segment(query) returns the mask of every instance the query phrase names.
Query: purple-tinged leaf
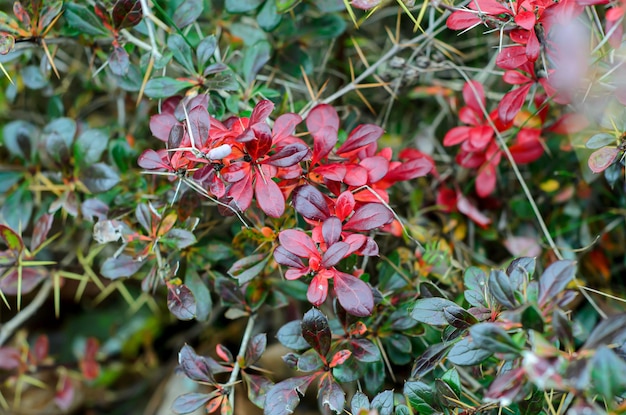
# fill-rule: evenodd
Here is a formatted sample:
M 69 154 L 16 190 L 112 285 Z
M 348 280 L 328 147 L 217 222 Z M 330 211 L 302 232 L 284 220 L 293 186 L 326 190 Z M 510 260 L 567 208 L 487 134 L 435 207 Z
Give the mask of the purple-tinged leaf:
M 356 339 L 349 341 L 353 349 L 353 354 L 356 359 L 362 362 L 367 362 L 371 363 L 381 361 L 381 356 L 380 351 L 376 345 L 371 341 L 367 339 L 364 338 L 360 339 Z
M 327 317 L 316 308 L 313 308 L 306 312 L 301 323 L 302 333 L 303 338 L 322 356 L 326 356 L 326 355 L 330 349 L 331 339 L 331 331 L 329 326 Z
M 263 410 L 264 405 L 265 397 L 270 389 L 273 387 L 274 383 L 272 382 L 264 376 L 249 374 L 245 372 L 242 372 L 242 377 L 246 385 L 248 395 L 248 399 L 255 405 Z
M 259 123 L 265 122 L 273 110 L 274 108 L 274 103 L 266 99 L 260 101 L 257 103 L 250 116 L 249 122 L 251 126 L 252 125 Z
M 196 243 L 196 239 L 194 235 L 191 231 L 185 229 L 177 228 L 173 228 L 165 234 L 162 238 L 162 242 L 167 243 L 172 245 L 178 249 L 183 249 L 188 247 Z
M 363 124 L 358 126 L 353 130 L 352 130 L 347 139 L 337 151 L 337 154 L 346 156 L 363 148 L 375 142 L 383 135 L 384 131 L 381 127 L 371 124 Z
M 450 346 L 442 343 L 432 345 L 421 355 L 415 360 L 411 373 L 411 378 L 420 378 L 422 377 L 434 369 L 441 361 L 449 350 Z
M 311 155 L 311 151 L 304 144 L 298 143 L 293 143 L 283 147 L 270 157 L 262 162 L 276 167 L 290 167 L 302 161 Z
M 141 2 L 138 0 L 117 0 L 112 11 L 112 18 L 115 28 L 120 29 L 133 27 L 141 21 L 143 15 L 142 14 Z
M 624 344 L 626 341 L 626 313 L 611 316 L 599 322 L 597 326 L 593 330 L 587 339 L 582 349 L 594 349 L 604 344 Z
M 334 287 L 340 304 L 347 312 L 355 316 L 362 317 L 369 316 L 374 308 L 373 294 L 371 288 L 364 282 L 352 275 L 340 272 L 337 272 L 334 278 Z
M 302 258 L 308 258 L 312 256 L 320 256 L 316 246 L 310 236 L 302 231 L 291 229 L 287 229 L 279 232 L 279 240 L 282 246 L 287 250 Z
M 462 308 L 460 307 L 445 307 L 443 310 L 444 317 L 448 323 L 453 327 L 457 329 L 465 329 L 479 322 L 474 316 Z
M 196 302 L 192 292 L 185 284 L 180 285 L 168 284 L 167 306 L 171 313 L 179 319 L 182 320 L 190 320 L 196 317 Z
M 114 75 L 120 76 L 124 76 L 128 72 L 129 66 L 129 56 L 125 49 L 120 46 L 116 46 L 111 53 L 109 60 L 109 66 Z
M 278 263 L 285 266 L 292 268 L 304 268 L 304 265 L 298 256 L 286 250 L 283 246 L 280 246 L 275 249 L 274 254 L 274 260 Z
M 292 113 L 287 113 L 280 116 L 276 119 L 272 130 L 273 138 L 274 143 L 277 143 L 293 134 L 297 125 L 303 120 L 300 115 Z
M 47 238 L 47 236 L 51 228 L 55 216 L 47 213 L 41 216 L 35 225 L 31 241 L 30 247 L 30 251 L 32 252 L 36 251 Z
M 576 271 L 576 266 L 574 261 L 564 260 L 553 262 L 547 269 L 546 269 L 539 279 L 539 295 L 538 302 L 540 306 L 545 306 L 548 302 L 553 301 L 556 296 L 561 293 L 574 278 Z
M 150 117 L 149 127 L 153 136 L 164 142 L 167 142 L 170 134 L 170 132 L 174 125 L 178 125 L 178 121 L 175 116 L 170 113 L 163 112 L 160 114 L 156 114 Z
M 194 141 L 196 148 L 203 147 L 209 136 L 210 126 L 210 118 L 207 109 L 201 106 L 197 106 L 188 112 L 188 120 L 191 127 L 191 134 L 193 134 Z
M 600 173 L 607 169 L 614 161 L 619 153 L 619 150 L 615 147 L 603 147 L 598 150 L 594 151 L 590 156 L 588 161 L 588 165 L 592 172 L 596 173 Z
M 324 220 L 330 216 L 330 210 L 327 202 L 323 194 L 318 189 L 311 185 L 306 184 L 295 189 L 292 201 L 293 206 L 297 212 L 306 218 L 312 220 Z
M 309 349 L 301 355 L 298 359 L 296 367 L 298 371 L 305 372 L 312 372 L 320 370 L 324 365 L 324 363 L 321 358 L 318 352 L 313 349 Z
M 493 353 L 510 353 L 517 354 L 520 352 L 519 347 L 502 327 L 495 323 L 489 322 L 483 322 L 473 325 L 469 330 L 473 344 L 476 347 L 487 350 Z
M 269 256 L 263 253 L 261 254 L 256 254 L 245 257 L 235 262 L 228 271 L 228 274 L 232 277 L 237 279 L 240 285 L 242 285 L 248 282 L 261 273 L 269 261 Z
M 179 353 L 178 360 L 180 366 L 187 377 L 194 381 L 207 383 L 211 384 L 215 383 L 210 365 L 205 357 L 197 355 L 194 349 L 190 345 L 185 344 Z
M 304 396 L 309 385 L 315 379 L 316 374 L 306 376 L 291 378 L 274 385 L 267 394 L 265 399 L 264 412 L 265 415 L 288 415 L 293 413 L 300 401 L 300 396 Z
M 322 257 L 321 266 L 325 268 L 330 268 L 334 266 L 345 257 L 348 252 L 350 248 L 350 245 L 344 242 L 336 242 L 329 247 Z
M 498 402 L 502 405 L 508 405 L 516 400 L 516 396 L 521 392 L 522 388 L 526 382 L 526 377 L 524 372 L 524 368 L 519 367 L 500 374 L 494 379 L 485 394 L 485 397 L 491 401 Z
M 48 271 L 43 267 L 28 267 L 22 269 L 21 278 L 21 286 L 18 290 L 20 276 L 18 272 L 17 268 L 13 268 L 0 279 L 0 291 L 6 295 L 23 295 L 28 293 L 35 289 L 40 282 L 49 275 Z
M 129 277 L 135 274 L 143 265 L 145 261 L 136 260 L 130 256 L 122 254 L 117 257 L 110 257 L 101 265 L 100 273 L 105 277 L 111 279 L 116 279 L 124 277 Z
M 340 240 L 342 229 L 342 225 L 340 219 L 335 216 L 332 216 L 325 220 L 322 226 L 322 233 L 325 243 L 330 246 Z
M 186 0 L 180 4 L 180 6 L 175 9 L 172 19 L 175 25 L 179 28 L 183 28 L 195 22 L 202 13 L 203 9 L 203 0 Z
M 392 221 L 393 219 L 393 215 L 389 209 L 382 204 L 374 203 L 368 203 L 358 208 L 343 227 L 344 230 L 350 230 L 362 232 L 363 231 L 368 231 L 382 226 Z
M 296 350 L 301 350 L 305 349 L 309 347 L 309 345 L 302 335 L 302 326 L 300 320 L 296 320 L 287 323 L 280 328 L 277 333 L 277 338 L 282 345 L 288 348 Z
M 513 309 L 516 307 L 517 303 L 513 289 L 510 282 L 509 277 L 506 273 L 500 270 L 492 270 L 489 276 L 488 285 L 489 291 L 499 304 L 509 309 Z
M 245 367 L 249 367 L 253 365 L 260 359 L 266 348 L 267 344 L 267 337 L 265 333 L 260 333 L 252 337 L 246 349 L 245 356 Z
M 333 376 L 329 373 L 324 375 L 319 384 L 319 392 L 322 406 L 327 406 L 332 411 L 339 414 L 344 412 L 345 400 L 346 400 L 345 393 L 339 384 L 333 380 Z
M 90 192 L 95 193 L 104 192 L 114 187 L 120 180 L 119 176 L 112 167 L 104 163 L 97 163 L 92 165 L 91 165 L 83 170 L 80 175 L 80 179 Z
M 15 45 L 15 37 L 10 34 L 6 33 L 0 33 L 0 55 L 5 55 L 9 53 L 14 47 Z
M 216 396 L 218 391 L 215 390 L 208 394 L 202 393 L 188 393 L 178 396 L 175 400 L 172 405 L 172 409 L 175 413 L 180 414 L 185 414 L 190 413 L 195 411 L 204 405 L 210 400 Z
M 21 352 L 17 349 L 13 347 L 0 347 L 0 369 L 7 370 L 11 370 L 16 368 L 20 366 L 21 360 Z

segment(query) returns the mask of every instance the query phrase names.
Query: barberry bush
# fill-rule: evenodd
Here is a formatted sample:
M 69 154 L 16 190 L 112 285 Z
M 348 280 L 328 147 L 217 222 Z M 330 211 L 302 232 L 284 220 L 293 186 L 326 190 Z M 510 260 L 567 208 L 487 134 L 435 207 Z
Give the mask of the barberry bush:
M 625 223 L 626 79 L 624 65 L 623 3 L 605 0 L 444 1 L 278 0 L 132 0 L 96 1 L 21 0 L 0 5 L 0 414 L 136 413 L 307 414 L 626 414 Z

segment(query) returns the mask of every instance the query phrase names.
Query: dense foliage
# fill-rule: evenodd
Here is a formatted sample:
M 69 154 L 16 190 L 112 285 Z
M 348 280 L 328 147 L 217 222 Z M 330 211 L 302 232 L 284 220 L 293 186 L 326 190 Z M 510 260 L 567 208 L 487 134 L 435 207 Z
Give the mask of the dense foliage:
M 426 1 L 334 0 L 134 0 L 98 1 L 18 0 L 0 10 L 0 299 L 0 413 L 16 414 L 236 413 L 278 415 L 293 413 L 408 414 L 626 414 L 625 214 L 626 85 L 622 2 L 609 0 Z

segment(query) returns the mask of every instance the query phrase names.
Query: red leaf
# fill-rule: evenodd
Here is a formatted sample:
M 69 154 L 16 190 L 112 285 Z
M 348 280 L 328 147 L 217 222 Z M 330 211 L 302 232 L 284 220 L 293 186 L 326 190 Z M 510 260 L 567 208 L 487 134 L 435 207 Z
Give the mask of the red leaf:
M 473 80 L 468 82 L 464 85 L 462 93 L 465 102 L 468 107 L 472 109 L 475 113 L 480 114 L 485 106 L 485 96 L 483 87 L 481 83 Z
M 334 287 L 340 304 L 347 312 L 353 315 L 362 317 L 370 315 L 373 309 L 374 305 L 372 292 L 369 286 L 364 282 L 350 274 L 337 272 L 334 278 Z
M 284 167 L 282 168 L 290 167 L 302 161 L 306 158 L 310 156 L 311 152 L 304 144 L 298 143 L 293 143 L 281 148 L 280 150 L 270 157 L 262 162 L 265 164 L 269 164 L 278 167 Z
M 55 403 L 62 411 L 67 412 L 72 405 L 74 401 L 75 393 L 75 389 L 72 383 L 71 378 L 64 373 L 59 377 L 59 382 L 57 386 L 54 398 Z
M 312 109 L 306 119 L 307 128 L 313 138 L 314 142 L 313 156 L 311 163 L 314 165 L 320 160 L 326 157 L 333 148 L 337 142 L 337 135 L 339 128 L 339 118 L 335 109 L 331 106 L 327 104 L 321 104 Z
M 234 183 L 240 181 L 250 174 L 250 164 L 242 161 L 238 161 L 232 163 L 221 170 L 221 175 L 224 180 L 230 183 Z
M 471 9 L 476 10 L 480 9 L 484 13 L 494 15 L 504 14 L 508 15 L 512 15 L 511 11 L 501 3 L 495 0 L 479 0 L 475 1 L 472 1 L 469 6 Z
M 329 246 L 340 240 L 342 229 L 342 224 L 340 219 L 334 216 L 331 216 L 325 220 L 322 226 L 322 233 L 324 242 Z
M 274 103 L 268 100 L 261 100 L 254 108 L 250 117 L 249 125 L 251 126 L 258 123 L 264 123 L 274 109 Z
M 0 347 L 0 368 L 6 370 L 11 370 L 16 368 L 20 365 L 21 359 L 21 354 L 19 350 L 15 348 L 11 347 Z
M 335 203 L 335 213 L 338 218 L 343 221 L 353 212 L 355 205 L 355 200 L 353 194 L 349 191 L 345 191 L 340 194 Z
M 618 148 L 612 147 L 604 147 L 600 149 L 593 152 L 590 156 L 588 163 L 589 168 L 595 173 L 600 173 L 609 167 L 613 163 L 619 152 Z
M 295 189 L 292 203 L 296 211 L 307 219 L 314 220 L 324 220 L 330 216 L 330 212 L 327 201 L 319 190 L 313 186 L 306 184 Z
M 312 172 L 322 177 L 326 181 L 335 181 L 339 182 L 343 181 L 346 175 L 347 169 L 345 165 L 337 163 L 332 164 L 324 165 L 317 166 Z
M 328 294 L 328 279 L 322 275 L 316 274 L 311 281 L 309 286 L 307 290 L 307 300 L 312 304 L 316 306 L 320 306 L 326 299 Z
M 293 229 L 287 229 L 279 232 L 279 240 L 281 244 L 285 249 L 302 258 L 319 257 L 319 253 L 316 246 L 310 237 L 305 233 L 301 231 Z
M 331 332 L 327 318 L 321 311 L 316 308 L 311 308 L 303 317 L 301 324 L 302 334 L 303 338 L 322 356 L 326 356 L 330 349 L 331 343 Z
M 344 242 L 349 244 L 350 248 L 346 255 L 349 255 L 361 249 L 366 243 L 368 238 L 366 235 L 358 234 L 349 234 L 344 240 Z
M 253 139 L 246 141 L 245 146 L 248 153 L 253 160 L 257 160 L 268 153 L 272 145 L 272 140 L 271 131 L 268 125 L 263 123 L 252 125 L 250 131 L 254 132 Z
M 195 411 L 204 405 L 210 400 L 214 398 L 217 394 L 217 390 L 216 390 L 208 394 L 204 393 L 188 393 L 178 396 L 175 400 L 172 405 L 172 409 L 175 413 L 182 414 L 190 413 Z
M 388 173 L 389 169 L 389 161 L 383 157 L 379 156 L 375 156 L 371 157 L 367 157 L 358 164 L 367 170 L 368 180 L 369 183 L 374 183 L 382 179 Z
M 335 353 L 329 365 L 330 368 L 333 368 L 344 363 L 352 354 L 353 353 L 349 350 L 345 349 L 339 351 Z
M 346 173 L 344 179 L 343 178 L 344 183 L 350 186 L 359 187 L 367 184 L 368 178 L 368 174 L 367 170 L 359 165 L 355 164 L 345 164 L 346 169 Z
M 49 341 L 47 335 L 41 335 L 37 337 L 37 338 L 33 347 L 33 351 L 37 362 L 42 362 L 48 356 L 49 348 Z
M 141 4 L 139 0 L 117 0 L 113 8 L 112 15 L 114 24 L 117 29 L 128 28 L 136 25 L 140 22 L 143 15 L 142 14 Z
M 529 37 L 526 46 L 526 54 L 530 62 L 535 62 L 538 58 L 541 51 L 541 46 L 537 37 L 535 30 L 534 29 L 529 32 Z
M 498 115 L 501 120 L 506 123 L 507 122 L 512 121 L 522 108 L 532 84 L 529 83 L 513 90 L 507 93 L 500 102 L 498 106 Z
M 202 148 L 207 140 L 208 140 L 210 128 L 210 118 L 207 109 L 201 106 L 197 106 L 188 112 L 188 119 L 191 129 L 190 134 L 192 134 L 196 148 Z
M 495 166 L 490 163 L 481 168 L 476 180 L 475 186 L 477 194 L 481 197 L 486 197 L 492 193 L 495 189 L 496 183 L 496 173 Z
M 486 216 L 479 211 L 475 206 L 470 203 L 470 201 L 460 194 L 457 200 L 457 207 L 459 211 L 468 217 L 480 226 L 485 228 L 491 223 L 491 219 Z
M 454 30 L 463 30 L 481 24 L 482 22 L 479 16 L 475 13 L 463 10 L 459 10 L 452 13 L 448 18 L 446 22 L 447 28 Z
M 509 70 L 505 72 L 502 78 L 504 82 L 513 85 L 521 85 L 532 81 L 532 79 L 527 76 L 516 70 Z
M 460 127 L 455 127 L 449 130 L 445 135 L 443 141 L 444 146 L 450 146 L 458 144 L 468 139 L 470 131 L 472 127 L 464 126 L 458 126 Z
M 252 181 L 249 175 L 245 175 L 243 179 L 236 182 L 230 185 L 227 189 L 227 195 L 232 197 L 233 201 L 235 205 L 240 211 L 244 211 L 248 209 L 252 201 L 253 192 Z
M 179 364 L 186 376 L 192 380 L 199 382 L 204 382 L 212 384 L 215 382 L 213 376 L 210 364 L 205 357 L 197 355 L 194 349 L 190 345 L 185 344 L 179 353 L 178 360 Z
M 384 131 L 381 127 L 373 124 L 362 124 L 353 129 L 346 140 L 337 151 L 338 155 L 347 156 L 351 153 L 353 153 L 375 142 L 383 135 Z
M 536 18 L 534 12 L 528 11 L 521 11 L 515 16 L 515 20 L 516 24 L 525 29 L 529 30 L 533 29 L 536 21 Z
M 44 278 L 48 276 L 48 271 L 42 267 L 30 267 L 22 269 L 21 280 L 21 295 L 27 294 L 37 287 L 37 286 Z M 12 268 L 9 272 L 4 275 L 0 281 L 0 291 L 6 295 L 18 295 L 18 284 L 19 276 L 17 268 Z
M 393 215 L 389 209 L 383 205 L 376 203 L 368 203 L 358 208 L 353 215 L 344 226 L 344 230 L 367 231 L 377 228 L 386 224 L 393 220 Z
M 496 61 L 496 65 L 504 69 L 509 69 L 509 70 L 518 68 L 528 62 L 528 58 L 526 54 L 526 48 L 523 46 L 505 47 L 498 55 Z
M 13 4 L 13 11 L 18 20 L 26 27 L 30 29 L 31 21 L 30 17 L 26 10 L 23 6 L 19 0 L 16 0 Z
M 81 371 L 86 380 L 92 380 L 96 379 L 99 375 L 100 367 L 96 360 L 96 355 L 99 349 L 99 343 L 97 339 L 93 337 L 89 337 L 86 342 L 85 352 L 83 358 L 80 362 Z
M 272 130 L 273 138 L 274 143 L 278 143 L 292 135 L 296 127 L 302 120 L 301 116 L 297 114 L 291 113 L 287 113 L 280 116 L 276 119 Z
M 561 116 L 548 130 L 557 134 L 569 134 L 579 132 L 588 126 L 589 122 L 587 118 L 584 114 L 578 113 L 568 113 Z
M 344 242 L 336 242 L 329 247 L 322 257 L 321 266 L 328 268 L 332 267 L 344 258 L 347 254 L 350 248 L 350 245 Z
M 280 217 L 284 213 L 285 207 L 285 202 L 284 197 L 280 189 L 276 183 L 268 177 L 264 177 L 257 173 L 255 183 L 255 193 L 258 205 L 268 216 L 276 218 Z

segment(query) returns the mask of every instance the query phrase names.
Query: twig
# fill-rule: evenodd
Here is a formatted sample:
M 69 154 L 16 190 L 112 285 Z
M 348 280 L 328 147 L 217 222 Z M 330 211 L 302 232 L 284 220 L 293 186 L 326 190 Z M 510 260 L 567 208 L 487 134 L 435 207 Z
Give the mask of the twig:
M 52 288 L 52 283 L 51 279 L 47 279 L 33 300 L 0 328 L 0 346 L 2 346 L 11 336 L 15 330 L 16 330 L 39 309 L 47 298 Z
M 249 342 L 252 336 L 252 333 L 257 315 L 254 312 L 249 318 L 243 335 L 239 351 L 237 357 L 236 357 L 234 366 L 229 379 L 227 385 L 231 385 L 229 393 L 230 406 L 234 409 L 235 390 L 234 386 L 239 374 L 241 368 L 239 362 L 241 360 L 245 357 L 245 353 Z
M 146 17 L 146 24 L 150 41 L 151 48 L 151 52 L 154 57 L 158 59 L 162 56 L 157 46 L 155 37 L 154 28 L 153 16 L 150 8 L 147 3 L 147 0 L 140 0 L 144 17 Z

